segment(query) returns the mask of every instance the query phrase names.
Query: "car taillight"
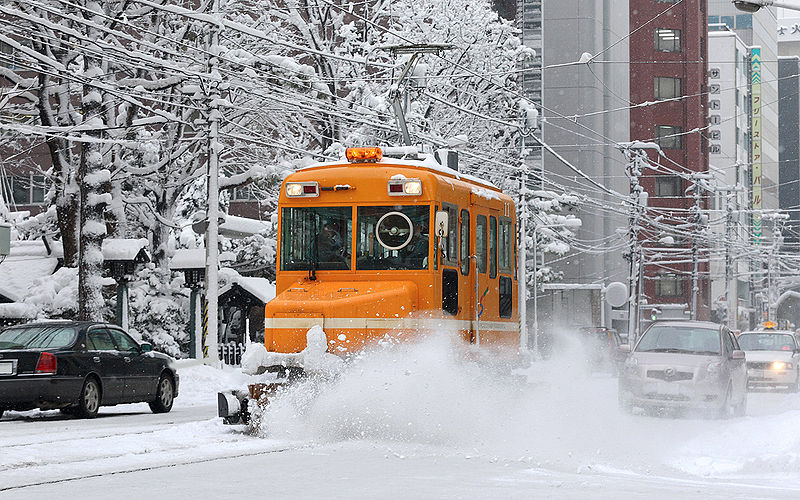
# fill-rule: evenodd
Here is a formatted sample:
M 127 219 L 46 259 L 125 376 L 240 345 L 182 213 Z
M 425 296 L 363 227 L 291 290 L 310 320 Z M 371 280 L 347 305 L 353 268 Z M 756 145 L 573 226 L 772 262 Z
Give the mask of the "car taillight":
M 35 369 L 35 374 L 55 374 L 57 369 L 57 362 L 56 358 L 53 354 L 46 352 L 41 352 L 38 362 Z

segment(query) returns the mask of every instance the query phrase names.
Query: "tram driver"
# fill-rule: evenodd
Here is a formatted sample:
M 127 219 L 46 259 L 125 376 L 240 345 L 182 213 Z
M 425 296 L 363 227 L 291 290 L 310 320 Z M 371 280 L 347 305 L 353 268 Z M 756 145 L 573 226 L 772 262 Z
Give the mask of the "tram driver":
M 344 249 L 341 235 L 339 222 L 330 218 L 324 223 L 322 232 L 317 236 L 318 254 L 320 262 L 345 262 L 344 257 Z
M 414 236 L 408 247 L 404 260 L 407 263 L 413 268 L 420 269 L 427 269 L 429 236 L 427 228 L 418 222 L 414 222 Z

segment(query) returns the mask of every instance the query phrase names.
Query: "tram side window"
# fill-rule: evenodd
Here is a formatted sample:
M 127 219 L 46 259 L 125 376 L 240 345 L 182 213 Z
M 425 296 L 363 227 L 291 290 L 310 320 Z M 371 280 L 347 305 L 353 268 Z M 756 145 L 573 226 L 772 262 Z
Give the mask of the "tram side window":
M 490 216 L 489 237 L 489 258 L 490 262 L 489 277 L 494 279 L 497 275 L 498 251 L 497 244 L 497 234 L 498 236 L 497 220 L 495 216 Z
M 469 252 L 470 234 L 470 216 L 468 210 L 461 210 L 461 243 L 460 247 L 461 270 L 461 274 L 465 276 L 469 274 L 470 264 Z
M 513 254 L 512 221 L 509 219 L 501 216 L 499 222 L 498 247 L 498 266 L 501 273 L 508 274 L 512 273 Z
M 485 215 L 477 215 L 476 222 L 476 245 L 477 263 L 478 273 L 486 273 L 487 267 L 487 219 Z
M 444 269 L 442 275 L 442 310 L 451 315 L 456 315 L 458 311 L 458 271 L 453 269 Z
M 448 235 L 445 244 L 445 254 L 442 260 L 444 265 L 457 266 L 458 264 L 458 240 L 459 236 L 458 231 L 458 207 L 447 203 L 443 203 L 443 209 L 448 212 Z
M 283 207 L 281 214 L 281 269 L 285 271 L 310 270 L 349 270 L 351 261 L 352 233 L 352 207 Z
M 499 316 L 503 318 L 509 318 L 512 316 L 513 304 L 513 296 L 512 281 L 510 277 L 501 276 L 499 280 Z

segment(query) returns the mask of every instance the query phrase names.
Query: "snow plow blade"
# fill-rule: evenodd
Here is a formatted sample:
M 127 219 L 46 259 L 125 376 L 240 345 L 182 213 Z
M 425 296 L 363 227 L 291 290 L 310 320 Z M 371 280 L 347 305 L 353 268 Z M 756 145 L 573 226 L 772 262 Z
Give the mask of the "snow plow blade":
M 222 392 L 218 393 L 218 416 L 223 418 L 223 423 L 229 425 L 244 424 L 248 424 L 250 419 L 249 406 L 250 400 L 256 401 L 258 405 L 265 406 L 269 403 L 269 399 L 273 396 L 284 383 L 264 383 L 250 384 L 248 387 L 248 393 L 241 391 L 236 391 Z

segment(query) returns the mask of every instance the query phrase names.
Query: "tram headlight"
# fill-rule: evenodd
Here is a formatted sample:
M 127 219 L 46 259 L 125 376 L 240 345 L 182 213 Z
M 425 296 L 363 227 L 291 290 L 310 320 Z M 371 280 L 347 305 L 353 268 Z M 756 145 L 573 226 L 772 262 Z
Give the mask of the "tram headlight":
M 420 195 L 422 192 L 422 186 L 421 181 L 417 180 L 408 180 L 403 184 L 404 193 L 408 195 Z
M 287 197 L 315 197 L 319 196 L 319 188 L 317 182 L 306 182 L 302 183 L 287 183 L 285 188 Z
M 422 194 L 422 182 L 418 179 L 393 179 L 388 182 L 388 194 L 391 196 L 417 196 Z

